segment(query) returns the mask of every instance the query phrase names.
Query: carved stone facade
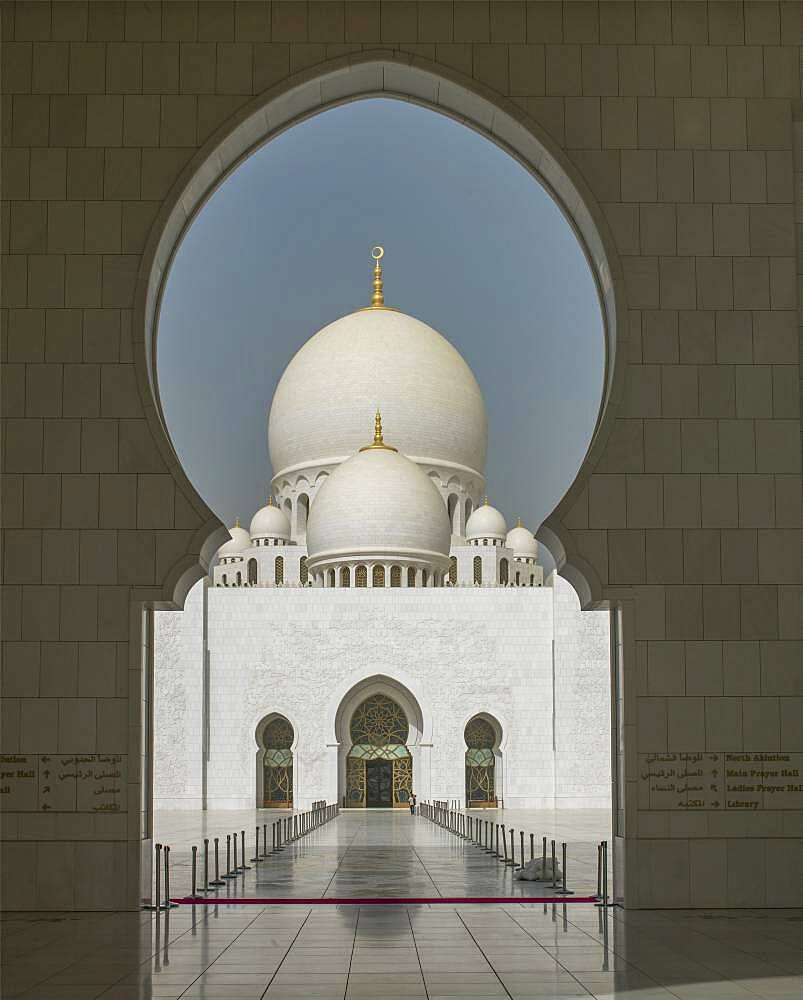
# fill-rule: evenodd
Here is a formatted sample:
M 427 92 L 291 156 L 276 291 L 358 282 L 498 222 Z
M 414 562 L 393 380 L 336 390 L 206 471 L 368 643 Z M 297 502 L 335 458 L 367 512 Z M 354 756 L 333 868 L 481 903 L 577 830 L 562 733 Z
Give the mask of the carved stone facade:
M 202 808 L 201 760 L 206 757 L 206 806 L 211 809 L 247 809 L 265 801 L 262 773 L 264 719 L 280 716 L 293 726 L 294 805 L 301 809 L 320 799 L 361 806 L 349 796 L 348 763 L 360 710 L 372 692 L 392 700 L 409 730 L 405 741 L 412 761 L 413 788 L 420 798 L 466 800 L 465 727 L 478 714 L 492 720 L 496 732 L 496 795 L 509 808 L 610 807 L 610 734 L 609 615 L 605 612 L 582 612 L 571 586 L 557 577 L 554 588 L 441 588 L 425 592 L 275 589 L 228 590 L 195 585 L 182 612 L 157 612 L 155 652 L 155 804 L 157 808 Z M 203 643 L 203 601 L 207 601 L 207 655 Z M 204 661 L 209 662 L 205 695 Z

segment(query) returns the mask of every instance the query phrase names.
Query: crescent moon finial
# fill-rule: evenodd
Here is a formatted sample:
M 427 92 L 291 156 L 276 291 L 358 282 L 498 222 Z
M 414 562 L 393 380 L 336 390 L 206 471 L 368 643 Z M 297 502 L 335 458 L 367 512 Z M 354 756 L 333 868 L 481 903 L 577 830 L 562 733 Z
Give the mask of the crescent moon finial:
M 384 306 L 384 296 L 383 289 L 382 268 L 380 262 L 385 253 L 384 248 L 380 245 L 375 245 L 370 253 L 375 262 L 373 282 L 373 290 L 371 306 L 376 308 Z

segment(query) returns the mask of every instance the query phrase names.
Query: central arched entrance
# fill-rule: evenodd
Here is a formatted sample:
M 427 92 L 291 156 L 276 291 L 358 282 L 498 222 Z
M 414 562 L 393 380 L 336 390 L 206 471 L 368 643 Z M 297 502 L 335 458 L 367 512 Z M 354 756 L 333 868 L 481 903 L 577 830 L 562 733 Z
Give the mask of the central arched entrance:
M 412 791 L 412 758 L 407 745 L 409 725 L 404 711 L 398 703 L 386 694 L 376 693 L 364 699 L 357 707 L 352 716 L 349 729 L 351 744 L 347 757 L 346 776 L 346 801 L 350 807 L 391 808 L 406 806 Z

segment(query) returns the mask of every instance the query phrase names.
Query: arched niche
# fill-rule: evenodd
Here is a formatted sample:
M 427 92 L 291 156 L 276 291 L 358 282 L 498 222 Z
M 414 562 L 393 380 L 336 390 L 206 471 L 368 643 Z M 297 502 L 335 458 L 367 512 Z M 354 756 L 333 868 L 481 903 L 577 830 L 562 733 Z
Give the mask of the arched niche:
M 466 749 L 465 754 L 465 795 L 467 808 L 495 808 L 500 800 L 504 799 L 504 779 L 502 746 L 504 735 L 503 727 L 494 716 L 486 712 L 479 712 L 472 716 L 464 725 L 463 738 Z
M 271 712 L 262 718 L 255 728 L 256 754 L 256 808 L 286 808 L 292 810 L 295 798 L 298 779 L 296 764 L 296 748 L 298 741 L 298 730 L 283 712 Z M 268 776 L 268 770 L 286 770 L 284 778 L 271 782 Z M 285 791 L 285 799 L 272 793 L 273 784 Z
M 489 138 L 521 163 L 551 194 L 575 232 L 585 252 L 598 289 L 606 340 L 605 391 L 589 449 L 572 486 L 536 534 L 555 556 L 558 568 L 573 585 L 584 607 L 603 599 L 601 583 L 593 569 L 579 556 L 562 518 L 581 490 L 610 430 L 609 402 L 618 398 L 623 364 L 616 350 L 618 316 L 624 315 L 624 291 L 621 270 L 603 214 L 578 171 L 547 134 L 516 105 L 474 81 L 428 60 L 382 51 L 347 55 L 292 76 L 245 105 L 212 135 L 185 167 L 159 212 L 142 257 L 135 304 L 134 343 L 138 377 L 148 419 L 166 464 L 205 520 L 187 555 L 175 565 L 162 586 L 164 600 L 182 605 L 189 588 L 206 570 L 210 558 L 226 537 L 225 529 L 201 500 L 183 470 L 171 442 L 161 406 L 156 371 L 156 332 L 163 288 L 173 257 L 186 229 L 212 192 L 233 169 L 256 149 L 295 124 L 339 104 L 372 96 L 412 101 L 453 118 Z
M 367 701 L 378 698 L 390 700 L 402 711 L 407 727 L 405 745 L 409 753 L 412 782 L 411 789 L 421 796 L 421 781 L 425 787 L 429 777 L 421 772 L 421 760 L 418 750 L 423 741 L 424 719 L 419 701 L 405 684 L 386 675 L 374 675 L 355 683 L 340 698 L 333 719 L 335 738 L 339 748 L 338 759 L 338 799 L 343 803 L 348 787 L 350 755 L 353 747 L 352 726 L 356 714 Z M 363 802 L 355 803 L 355 807 L 362 808 Z

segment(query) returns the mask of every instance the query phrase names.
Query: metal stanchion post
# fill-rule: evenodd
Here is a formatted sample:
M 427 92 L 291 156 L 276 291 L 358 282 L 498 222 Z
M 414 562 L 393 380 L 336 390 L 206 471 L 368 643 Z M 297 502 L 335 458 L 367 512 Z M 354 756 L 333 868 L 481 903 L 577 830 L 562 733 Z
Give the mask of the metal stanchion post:
M 521 861 L 520 866 L 522 869 L 525 867 L 524 844 L 524 838 L 525 836 L 524 831 L 520 831 L 520 857 Z
M 603 899 L 606 909 L 608 905 L 608 845 L 607 841 L 602 841 L 603 851 Z
M 566 886 L 566 872 L 567 866 L 566 862 L 567 852 L 567 846 L 564 841 L 562 844 L 562 869 L 561 888 L 556 890 L 557 894 L 564 895 L 568 895 L 573 894 L 573 891 L 568 890 Z
M 529 837 L 530 839 L 530 861 L 534 860 L 534 834 L 530 833 Z
M 145 904 L 144 909 L 149 910 L 159 911 L 161 902 L 160 898 L 161 888 L 161 855 L 162 845 L 157 842 L 154 846 L 156 859 L 155 888 L 155 893 L 154 902 L 149 904 Z
M 596 894 L 597 900 L 601 900 L 602 896 L 602 844 L 600 843 L 597 848 L 597 885 Z
M 495 826 L 495 849 L 493 855 L 495 858 L 499 859 L 500 855 L 499 850 L 499 825 L 498 822 Z
M 542 839 L 542 873 L 541 880 L 546 880 L 546 868 L 547 846 L 547 839 L 545 835 Z
M 502 838 L 504 850 L 504 863 L 506 867 L 509 862 L 508 856 L 507 837 L 503 827 L 503 833 Z
M 192 886 L 191 895 L 194 900 L 197 896 L 197 846 L 193 845 L 191 849 L 192 851 L 192 875 L 191 880 Z
M 255 828 L 255 856 L 248 860 L 258 863 L 260 861 L 259 844 L 259 828 L 258 824 Z
M 215 836 L 214 841 L 215 878 L 212 882 L 209 883 L 210 886 L 220 886 L 225 884 L 219 873 L 219 838 Z
M 265 858 L 268 856 L 267 843 L 267 823 L 263 823 L 263 846 L 262 857 Z
M 241 829 L 241 858 L 242 862 L 241 867 L 241 871 L 251 870 L 251 867 L 246 862 L 245 831 Z M 257 841 L 257 847 L 258 845 L 258 839 Z
M 206 894 L 209 890 L 209 839 L 204 837 L 204 872 L 203 887 L 202 891 Z
M 554 838 L 551 842 L 551 850 L 552 872 L 552 888 L 554 894 L 557 885 L 556 874 L 556 865 L 555 842 Z
M 164 845 L 165 871 L 165 901 L 161 908 L 167 910 L 178 907 L 178 904 L 171 901 L 170 896 L 169 860 L 170 856 L 170 849 L 169 845 Z
M 239 875 L 242 870 L 238 863 L 238 839 L 236 831 L 233 834 L 233 840 L 234 858 L 233 871 L 235 875 Z
M 231 869 L 231 834 L 226 834 L 226 871 L 222 876 L 225 881 L 236 877 L 232 872 Z
M 515 868 L 516 867 L 515 858 L 514 835 L 514 831 L 511 827 L 509 831 L 510 837 L 510 856 L 505 863 Z

